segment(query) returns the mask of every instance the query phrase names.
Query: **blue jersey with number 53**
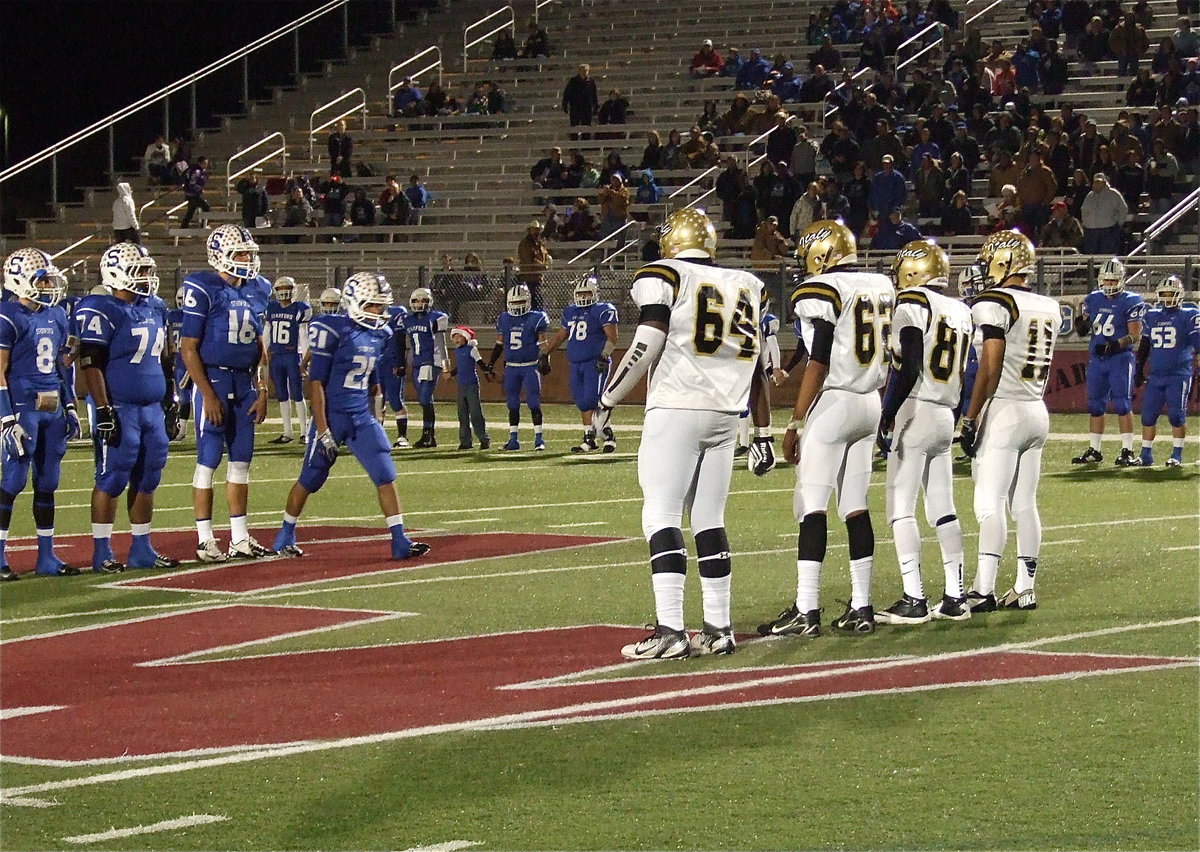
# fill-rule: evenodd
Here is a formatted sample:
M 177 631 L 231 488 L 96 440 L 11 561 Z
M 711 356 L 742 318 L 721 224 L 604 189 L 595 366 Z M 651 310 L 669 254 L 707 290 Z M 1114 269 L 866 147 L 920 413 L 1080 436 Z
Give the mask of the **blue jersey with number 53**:
M 1186 307 L 1170 308 L 1156 307 L 1145 313 L 1143 336 L 1150 340 L 1149 365 L 1151 375 L 1157 377 L 1186 377 L 1191 375 L 1195 356 L 1200 349 L 1200 311 L 1194 308 Z
M 311 358 L 310 377 L 324 384 L 327 411 L 353 413 L 369 410 L 369 389 L 375 380 L 375 368 L 384 350 L 391 345 L 392 332 L 386 327 L 376 330 L 366 329 L 344 315 L 324 315 L 310 325 Z
M 599 302 L 583 308 L 572 304 L 565 308 L 562 319 L 562 326 L 567 333 L 566 349 L 568 360 L 572 363 L 580 363 L 597 360 L 602 354 L 607 337 L 604 331 L 606 325 L 617 325 L 618 315 L 615 306 L 607 302 Z
M 266 308 L 271 296 L 271 284 L 261 276 L 245 280 L 239 288 L 228 284 L 215 271 L 205 270 L 190 274 L 183 281 L 184 296 L 182 337 L 198 339 L 200 357 L 205 366 L 247 369 L 255 365 L 260 358 L 258 338 L 263 334 Z
M 166 382 L 161 363 L 161 355 L 167 343 L 167 332 L 161 308 L 144 298 L 129 304 L 111 295 L 90 295 L 82 300 L 76 312 L 80 341 L 108 349 L 108 361 L 104 374 L 110 401 L 143 405 L 161 401 L 166 393 Z
M 1145 311 L 1145 305 L 1141 295 L 1128 291 L 1121 291 L 1111 298 L 1097 290 L 1089 294 L 1083 302 L 1083 311 L 1091 321 L 1092 334 L 1090 340 L 1090 348 L 1094 351 L 1095 347 L 1125 336 L 1129 333 L 1128 323 L 1141 320 Z

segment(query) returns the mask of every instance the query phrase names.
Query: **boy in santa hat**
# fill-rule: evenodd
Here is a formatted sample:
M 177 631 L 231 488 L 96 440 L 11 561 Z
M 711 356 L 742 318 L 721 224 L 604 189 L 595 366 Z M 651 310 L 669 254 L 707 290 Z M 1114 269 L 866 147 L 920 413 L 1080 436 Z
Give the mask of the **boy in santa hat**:
M 483 370 L 489 382 L 494 374 L 494 369 L 483 363 L 473 329 L 463 326 L 458 326 L 451 329 L 450 338 L 453 348 L 454 364 L 450 374 L 457 379 L 457 397 L 460 443 L 458 449 L 463 450 L 473 449 L 472 438 L 472 427 L 479 440 L 480 450 L 490 449 L 490 442 L 480 402 L 479 380 L 477 368 Z

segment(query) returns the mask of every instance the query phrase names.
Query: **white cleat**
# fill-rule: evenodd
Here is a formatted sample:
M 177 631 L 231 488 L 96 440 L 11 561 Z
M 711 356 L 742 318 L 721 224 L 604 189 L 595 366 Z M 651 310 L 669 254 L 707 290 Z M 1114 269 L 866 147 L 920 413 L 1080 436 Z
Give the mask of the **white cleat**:
M 252 538 L 248 538 L 241 541 L 231 543 L 228 552 L 228 559 L 259 559 L 276 555 L 273 551 L 263 546 Z
M 198 560 L 204 563 L 222 563 L 228 561 L 228 556 L 220 547 L 216 540 L 210 540 L 198 546 L 196 551 Z

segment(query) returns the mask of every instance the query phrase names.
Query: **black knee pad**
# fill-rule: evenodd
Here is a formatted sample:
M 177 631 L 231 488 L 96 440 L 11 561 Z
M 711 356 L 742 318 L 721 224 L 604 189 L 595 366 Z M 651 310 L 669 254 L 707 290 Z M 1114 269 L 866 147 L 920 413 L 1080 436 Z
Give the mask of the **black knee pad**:
M 652 534 L 649 543 L 652 573 L 673 573 L 686 574 L 687 558 L 682 531 L 678 528 L 664 528 Z
M 827 515 L 821 511 L 806 515 L 802 520 L 799 528 L 797 555 L 799 560 L 821 562 L 825 559 L 827 543 Z
M 940 518 L 936 521 L 935 526 L 941 526 L 952 522 L 957 520 L 957 516 L 954 514 L 950 514 Z
M 54 492 L 48 491 L 35 491 L 34 495 L 32 512 L 35 524 L 39 528 L 49 528 L 54 525 L 55 507 Z
M 873 556 L 875 544 L 872 525 L 869 512 L 863 512 L 847 518 L 845 522 L 849 540 L 849 559 L 854 560 Z
M 519 418 L 520 412 L 519 407 L 508 407 L 509 422 L 508 420 L 510 426 L 517 426 L 519 423 Z
M 543 415 L 541 407 L 531 407 L 530 409 L 531 417 L 533 425 L 538 426 L 543 424 Z
M 727 535 L 724 528 L 714 528 L 698 532 L 695 537 L 699 572 L 702 577 L 717 578 L 727 576 L 731 573 L 731 555 Z

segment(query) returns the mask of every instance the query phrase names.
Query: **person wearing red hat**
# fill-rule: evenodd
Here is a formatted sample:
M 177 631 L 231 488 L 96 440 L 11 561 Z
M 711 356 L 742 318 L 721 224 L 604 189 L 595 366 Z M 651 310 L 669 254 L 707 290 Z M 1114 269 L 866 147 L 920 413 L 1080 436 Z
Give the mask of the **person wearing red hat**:
M 478 370 L 482 370 L 489 382 L 494 374 L 494 369 L 483 362 L 473 330 L 465 326 L 455 326 L 450 333 L 450 339 L 453 346 L 454 364 L 450 374 L 457 379 L 457 404 L 460 441 L 459 450 L 473 449 L 472 438 L 472 428 L 479 441 L 480 450 L 490 449 L 490 441 L 480 402 Z

